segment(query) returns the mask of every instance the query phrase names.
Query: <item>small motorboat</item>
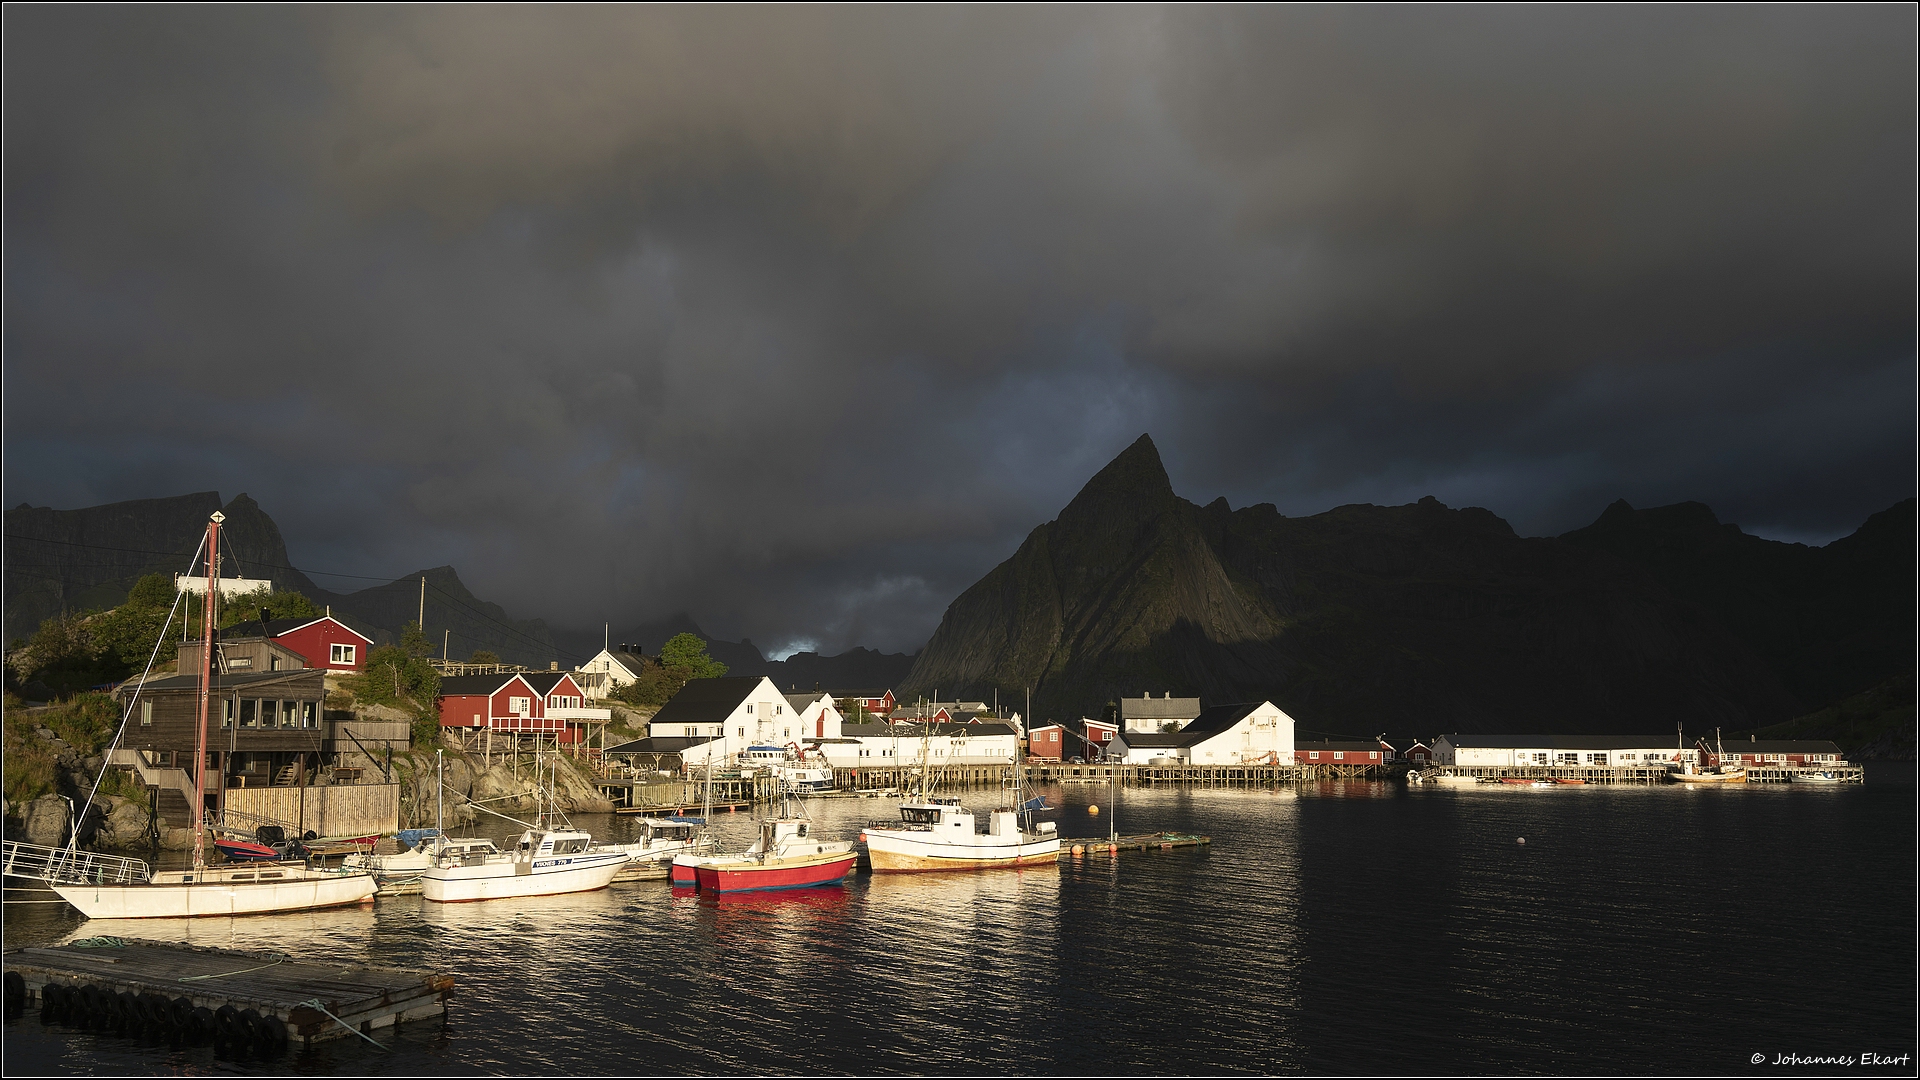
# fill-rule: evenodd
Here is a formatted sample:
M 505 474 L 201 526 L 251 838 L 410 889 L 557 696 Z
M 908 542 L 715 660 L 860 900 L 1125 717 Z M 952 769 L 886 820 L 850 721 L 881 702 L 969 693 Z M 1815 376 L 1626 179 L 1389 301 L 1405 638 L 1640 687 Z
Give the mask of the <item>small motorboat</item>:
M 1520 777 L 1508 777 L 1504 776 L 1499 778 L 1499 782 L 1503 784 L 1522 786 L 1531 786 L 1534 782 L 1528 778 Z
M 1554 778 L 1553 783 L 1560 785 L 1584 785 L 1588 782 L 1584 779 L 1572 778 Z
M 1822 771 L 1818 772 L 1794 772 L 1789 779 L 1794 783 L 1811 784 L 1825 784 L 1830 785 L 1839 784 L 1843 782 L 1838 775 L 1830 771 Z
M 715 846 L 714 840 L 700 831 L 706 820 L 675 815 L 671 817 L 648 817 L 642 819 L 642 837 L 639 841 L 619 843 L 596 842 L 592 850 L 626 853 L 629 863 L 615 877 L 614 881 L 628 881 L 669 876 L 669 864 L 679 855 L 711 854 Z
M 683 854 L 672 859 L 673 885 L 715 893 L 763 891 L 836 885 L 842 882 L 855 864 L 856 855 L 852 841 L 827 841 L 811 834 L 810 822 L 800 817 L 761 822 L 761 835 L 744 853 L 723 855 Z

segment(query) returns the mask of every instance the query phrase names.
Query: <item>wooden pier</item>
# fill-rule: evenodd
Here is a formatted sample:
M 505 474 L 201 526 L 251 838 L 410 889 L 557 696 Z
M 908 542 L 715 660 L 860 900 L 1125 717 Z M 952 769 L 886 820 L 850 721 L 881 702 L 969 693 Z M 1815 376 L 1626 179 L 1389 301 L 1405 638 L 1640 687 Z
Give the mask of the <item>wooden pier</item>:
M 1675 782 L 1675 775 L 1663 765 L 1655 766 L 1431 766 L 1420 770 L 1428 782 L 1447 777 L 1473 778 L 1482 783 L 1497 783 L 1503 778 L 1574 781 L 1595 785 L 1631 784 L 1662 785 Z M 1748 766 L 1746 783 L 1792 783 L 1796 774 L 1832 773 L 1840 784 L 1856 784 L 1864 782 L 1864 770 L 1859 764 L 1836 763 L 1817 767 Z
M 401 1023 L 444 1016 L 453 978 L 424 972 L 297 960 L 278 952 L 229 950 L 141 940 L 102 937 L 56 946 L 8 950 L 4 955 L 7 1016 L 37 1009 L 42 1021 L 176 1045 L 218 1045 L 230 1052 L 272 1059 L 294 1044 L 303 1048 L 323 1039 L 358 1036 L 374 1043 L 373 1034 Z
M 1063 861 L 1093 855 L 1108 855 L 1116 858 L 1122 851 L 1169 851 L 1179 848 L 1210 847 L 1210 836 L 1160 832 L 1156 833 L 1122 836 L 1114 838 L 1062 838 L 1059 856 Z

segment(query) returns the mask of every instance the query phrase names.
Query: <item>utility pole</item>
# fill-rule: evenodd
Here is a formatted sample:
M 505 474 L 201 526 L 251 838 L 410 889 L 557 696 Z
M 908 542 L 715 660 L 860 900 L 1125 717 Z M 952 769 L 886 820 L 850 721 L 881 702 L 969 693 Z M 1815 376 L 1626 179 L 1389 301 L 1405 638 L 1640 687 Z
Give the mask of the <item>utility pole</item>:
M 443 664 L 449 659 L 450 630 L 443 630 Z
M 420 585 L 419 614 L 417 621 L 417 625 L 424 634 L 424 601 L 426 585 L 426 578 L 422 574 Z

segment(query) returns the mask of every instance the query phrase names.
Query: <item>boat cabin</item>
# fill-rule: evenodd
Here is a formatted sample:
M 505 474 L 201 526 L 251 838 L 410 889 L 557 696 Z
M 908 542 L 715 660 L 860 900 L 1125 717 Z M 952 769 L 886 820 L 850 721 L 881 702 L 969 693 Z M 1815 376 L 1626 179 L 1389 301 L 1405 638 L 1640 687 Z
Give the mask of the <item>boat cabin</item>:
M 528 830 L 522 834 L 515 848 L 516 854 L 525 856 L 530 853 L 535 857 L 551 855 L 579 854 L 587 851 L 592 842 L 589 834 L 578 832 L 539 832 Z

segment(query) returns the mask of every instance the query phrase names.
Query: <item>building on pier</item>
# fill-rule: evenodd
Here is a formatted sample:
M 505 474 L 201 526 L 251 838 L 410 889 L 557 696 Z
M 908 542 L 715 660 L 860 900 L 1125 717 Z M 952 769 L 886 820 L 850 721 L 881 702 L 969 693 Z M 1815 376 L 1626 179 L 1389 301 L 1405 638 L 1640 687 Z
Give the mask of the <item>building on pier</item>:
M 1709 766 L 1716 766 L 1723 763 L 1736 766 L 1790 768 L 1803 768 L 1845 764 L 1844 754 L 1834 742 L 1823 740 L 1758 740 L 1750 738 L 1748 742 L 1727 744 L 1724 754 L 1712 751 L 1707 754 Z
M 1295 742 L 1294 761 L 1302 765 L 1382 766 L 1392 760 L 1392 749 L 1376 741 L 1303 740 Z
M 1164 696 L 1157 698 L 1148 693 L 1137 697 L 1123 697 L 1119 702 L 1119 726 L 1127 732 L 1160 733 L 1182 730 L 1203 713 L 1199 697 L 1174 698 L 1168 691 Z
M 1109 756 L 1125 764 L 1180 764 L 1204 766 L 1265 762 L 1287 766 L 1295 762 L 1294 719 L 1269 701 L 1215 706 L 1202 711 L 1186 727 L 1170 732 L 1120 731 L 1109 745 Z
M 1438 737 L 1433 743 L 1434 763 L 1444 766 L 1467 767 L 1667 767 L 1693 751 L 1675 748 L 1673 735 L 1471 735 L 1449 734 Z

